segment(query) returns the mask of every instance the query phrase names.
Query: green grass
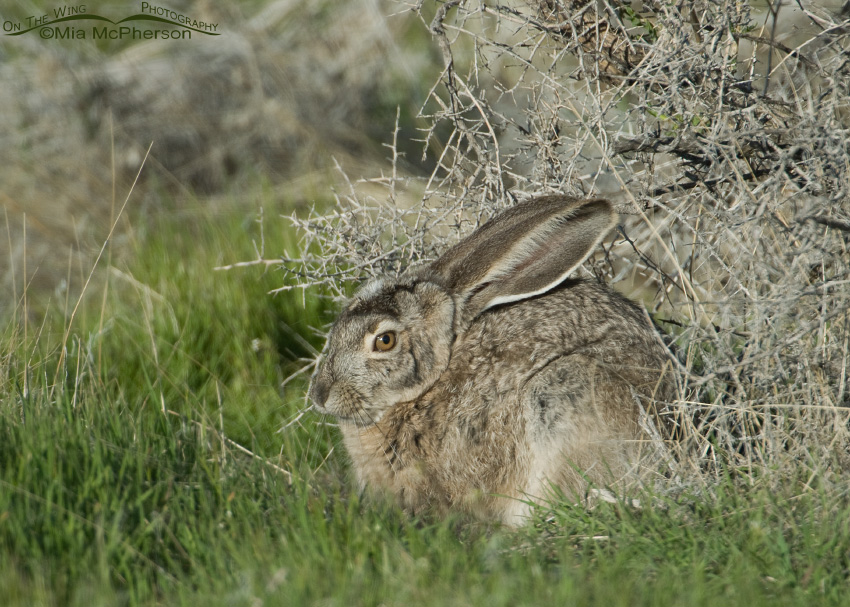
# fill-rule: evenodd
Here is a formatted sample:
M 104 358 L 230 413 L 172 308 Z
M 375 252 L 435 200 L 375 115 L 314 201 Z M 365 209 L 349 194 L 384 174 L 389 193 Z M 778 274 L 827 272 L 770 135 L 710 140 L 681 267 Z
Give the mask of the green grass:
M 283 273 L 255 268 L 214 273 L 215 265 L 254 258 L 252 239 L 260 239 L 257 225 L 245 211 L 197 209 L 168 214 L 137 234 L 134 253 L 114 271 L 100 268 L 63 344 L 69 314 L 56 303 L 43 323 L 30 318 L 24 339 L 23 312 L 6 326 L 0 351 L 0 605 L 487 605 L 845 605 L 850 583 L 850 501 L 845 487 L 803 486 L 808 477 L 779 484 L 769 475 L 747 488 L 727 479 L 706 491 L 673 497 L 641 496 L 642 508 L 605 503 L 591 510 L 558 503 L 525 528 L 513 532 L 466 521 L 412 521 L 389 505 L 361 502 L 353 492 L 334 430 L 312 413 L 278 433 L 303 407 L 304 379 L 278 386 L 319 343 L 310 330 L 332 318 L 320 299 L 310 294 L 303 308 L 299 292 L 272 297 L 266 293 L 286 281 Z M 294 248 L 295 236 L 276 218 L 265 225 L 266 256 Z M 247 456 L 230 441 L 243 445 L 259 457 Z

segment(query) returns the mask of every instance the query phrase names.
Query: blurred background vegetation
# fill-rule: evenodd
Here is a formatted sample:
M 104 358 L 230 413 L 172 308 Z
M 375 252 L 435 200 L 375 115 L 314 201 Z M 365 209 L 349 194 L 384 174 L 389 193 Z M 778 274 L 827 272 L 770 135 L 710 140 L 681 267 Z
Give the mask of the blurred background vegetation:
M 196 34 L 189 41 L 117 41 L 41 40 L 36 32 L 4 39 L 0 51 L 0 141 L 0 204 L 4 209 L 3 254 L 0 258 L 0 283 L 6 291 L 20 295 L 27 284 L 31 313 L 41 310 L 48 295 L 62 301 L 66 288 L 76 295 L 134 181 L 135 185 L 109 251 L 118 259 L 126 251 L 134 230 L 143 231 L 164 216 L 183 217 L 188 226 L 202 206 L 207 214 L 242 213 L 247 223 L 263 209 L 270 215 L 327 199 L 340 177 L 336 164 L 354 175 L 367 174 L 385 164 L 398 110 L 404 167 L 412 172 L 427 170 L 420 143 L 415 142 L 419 106 L 440 70 L 436 49 L 416 16 L 393 2 L 274 1 L 227 4 L 199 0 L 170 2 L 167 8 L 219 26 L 220 37 Z M 23 21 L 29 15 L 50 14 L 55 7 L 50 2 L 22 2 L 3 7 L 2 20 Z M 133 2 L 93 2 L 85 10 L 117 20 L 139 9 Z M 12 296 L 0 302 L 0 312 L 8 315 L 17 303 Z M 85 30 L 91 22 L 71 24 Z

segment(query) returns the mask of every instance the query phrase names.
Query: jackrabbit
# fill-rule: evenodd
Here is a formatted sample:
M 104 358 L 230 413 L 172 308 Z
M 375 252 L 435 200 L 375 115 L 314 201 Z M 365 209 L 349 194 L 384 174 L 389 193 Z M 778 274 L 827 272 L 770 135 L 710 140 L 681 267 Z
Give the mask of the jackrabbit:
M 628 478 L 641 446 L 640 411 L 669 396 L 670 383 L 663 372 L 668 355 L 647 318 L 636 305 L 609 288 L 591 281 L 568 279 L 615 224 L 616 216 L 607 200 L 548 196 L 529 200 L 504 211 L 428 265 L 398 278 L 373 278 L 358 290 L 332 327 L 309 391 L 315 410 L 335 416 L 361 486 L 387 490 L 410 512 L 460 510 L 513 525 L 529 512 L 530 504 L 556 486 L 570 495 L 581 495 L 591 482 L 607 485 Z

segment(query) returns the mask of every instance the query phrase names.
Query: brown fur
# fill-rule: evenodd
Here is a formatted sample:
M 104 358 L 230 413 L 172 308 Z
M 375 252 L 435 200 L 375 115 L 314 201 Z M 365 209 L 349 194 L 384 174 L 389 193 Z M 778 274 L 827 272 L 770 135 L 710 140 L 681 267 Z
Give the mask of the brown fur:
M 562 274 L 561 269 L 541 267 L 561 238 L 576 236 L 568 230 L 577 207 L 589 220 L 572 227 L 583 236 L 570 239 L 577 252 L 568 256 L 573 268 L 580 264 L 605 233 L 613 215 L 606 203 L 559 198 L 536 199 L 508 211 L 458 245 L 432 266 L 401 280 L 384 279 L 367 285 L 353 299 L 331 331 L 324 357 L 313 379 L 310 393 L 317 409 L 336 415 L 360 484 L 390 492 L 409 512 L 459 510 L 514 525 L 528 510 L 527 502 L 542 499 L 553 485 L 569 494 L 582 495 L 589 481 L 605 485 L 627 478 L 641 448 L 638 396 L 647 408 L 655 398 L 667 398 L 670 384 L 659 377 L 667 356 L 638 307 L 605 286 L 579 280 L 560 280 L 552 285 L 535 284 L 537 274 L 546 282 Z M 521 280 L 542 293 L 488 307 L 493 295 L 481 296 L 488 289 L 501 298 L 501 273 L 496 274 L 485 264 L 506 269 L 504 282 L 512 289 Z M 389 353 L 371 351 L 372 335 L 389 329 L 397 333 L 398 343 Z M 445 276 L 445 267 L 461 268 L 470 279 Z M 482 258 L 476 239 L 488 248 L 488 260 Z M 487 231 L 500 233 L 497 244 L 485 237 Z M 514 245 L 521 254 L 499 252 Z M 517 267 L 526 274 L 518 277 L 510 272 Z M 542 270 L 528 273 L 535 263 Z M 466 259 L 451 258 L 460 251 Z

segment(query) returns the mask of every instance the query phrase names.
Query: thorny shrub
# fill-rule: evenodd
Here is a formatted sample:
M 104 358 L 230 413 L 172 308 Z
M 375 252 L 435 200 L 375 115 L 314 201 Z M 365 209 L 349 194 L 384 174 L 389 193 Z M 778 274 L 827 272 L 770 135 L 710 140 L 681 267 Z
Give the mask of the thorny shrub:
M 623 223 L 589 265 L 595 275 L 644 303 L 670 339 L 678 386 L 677 400 L 666 405 L 675 436 L 666 436 L 666 468 L 660 476 L 684 481 L 732 471 L 747 478 L 772 468 L 810 479 L 817 474 L 837 480 L 850 469 L 850 69 L 850 20 L 809 3 L 757 5 L 740 0 L 696 0 L 689 2 L 557 0 L 420 2 L 411 6 L 431 32 L 444 62 L 444 70 L 424 101 L 421 113 L 431 127 L 423 132 L 424 153 L 436 156 L 436 169 L 418 180 L 399 174 L 395 140 L 390 174 L 351 184 L 332 210 L 292 219 L 304 232 L 306 256 L 282 260 L 301 288 L 321 286 L 342 298 L 354 281 L 430 259 L 499 210 L 528 195 L 551 192 L 610 197 L 617 204 Z

